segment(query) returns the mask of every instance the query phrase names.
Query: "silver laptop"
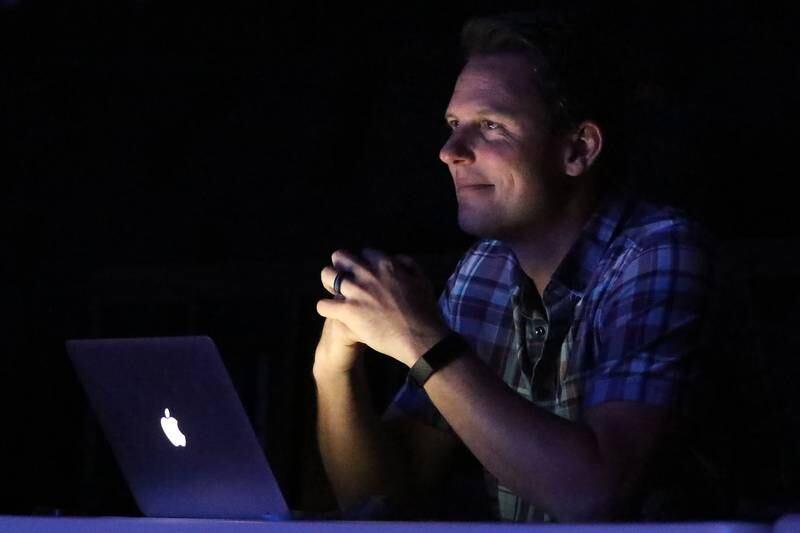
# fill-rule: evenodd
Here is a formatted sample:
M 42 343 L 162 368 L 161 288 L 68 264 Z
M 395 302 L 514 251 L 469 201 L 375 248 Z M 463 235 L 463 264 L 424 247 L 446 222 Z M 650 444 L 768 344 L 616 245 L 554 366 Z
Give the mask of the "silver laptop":
M 229 518 L 242 519 L 289 519 L 288 508 L 215 345 L 208 336 L 189 337 L 71 340 L 66 342 L 67 351 L 142 514 L 152 517 Z

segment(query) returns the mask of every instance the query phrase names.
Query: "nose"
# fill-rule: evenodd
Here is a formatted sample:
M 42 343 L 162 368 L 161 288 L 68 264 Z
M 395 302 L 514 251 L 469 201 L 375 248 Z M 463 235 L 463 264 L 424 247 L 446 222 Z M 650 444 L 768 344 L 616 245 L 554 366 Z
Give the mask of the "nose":
M 467 142 L 463 135 L 459 135 L 459 133 L 454 131 L 441 149 L 439 156 L 442 162 L 448 165 L 457 165 L 472 164 L 475 159 L 474 152 Z

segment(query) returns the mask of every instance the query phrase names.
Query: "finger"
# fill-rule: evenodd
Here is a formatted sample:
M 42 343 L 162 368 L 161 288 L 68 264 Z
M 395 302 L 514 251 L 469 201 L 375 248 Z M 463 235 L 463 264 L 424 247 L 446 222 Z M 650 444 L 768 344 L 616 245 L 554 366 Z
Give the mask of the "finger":
M 324 299 L 318 301 L 316 307 L 318 314 L 324 317 L 342 321 L 342 316 L 346 308 L 347 302 L 344 300 Z
M 326 266 L 321 273 L 321 280 L 324 288 L 331 294 L 335 296 L 351 297 L 355 296 L 359 287 L 352 273 L 344 271 L 339 271 L 330 266 Z M 337 276 L 340 276 L 339 282 L 339 292 L 336 291 Z
M 320 277 L 322 284 L 326 291 L 333 295 L 337 295 L 334 288 L 334 283 L 336 275 L 339 274 L 337 270 L 330 266 L 327 266 L 322 269 Z
M 333 267 L 338 271 L 350 272 L 358 279 L 364 279 L 369 277 L 370 271 L 369 265 L 355 255 L 345 250 L 337 250 L 332 254 L 331 259 Z
M 391 257 L 377 249 L 367 248 L 362 251 L 362 255 L 369 263 L 374 272 L 382 271 L 393 272 L 394 266 Z

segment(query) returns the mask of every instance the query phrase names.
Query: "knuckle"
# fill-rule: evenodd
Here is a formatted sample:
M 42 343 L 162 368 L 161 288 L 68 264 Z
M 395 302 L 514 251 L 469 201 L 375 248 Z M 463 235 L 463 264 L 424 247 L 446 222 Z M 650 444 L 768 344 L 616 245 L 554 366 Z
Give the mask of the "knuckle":
M 381 271 L 390 273 L 394 271 L 394 262 L 388 257 L 384 256 L 377 259 L 377 268 Z
M 332 264 L 336 265 L 338 263 L 343 262 L 347 262 L 351 260 L 350 254 L 346 250 L 342 249 L 338 249 L 331 254 L 331 260 Z

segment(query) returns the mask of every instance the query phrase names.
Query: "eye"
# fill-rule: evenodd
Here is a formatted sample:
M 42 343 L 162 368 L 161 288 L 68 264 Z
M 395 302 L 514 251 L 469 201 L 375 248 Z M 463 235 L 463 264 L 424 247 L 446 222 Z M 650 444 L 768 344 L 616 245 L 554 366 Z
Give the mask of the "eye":
M 459 121 L 455 119 L 450 119 L 446 121 L 448 125 L 451 129 L 455 129 L 459 125 Z
M 480 120 L 480 125 L 482 129 L 494 130 L 499 128 L 499 124 L 495 122 L 488 120 Z

